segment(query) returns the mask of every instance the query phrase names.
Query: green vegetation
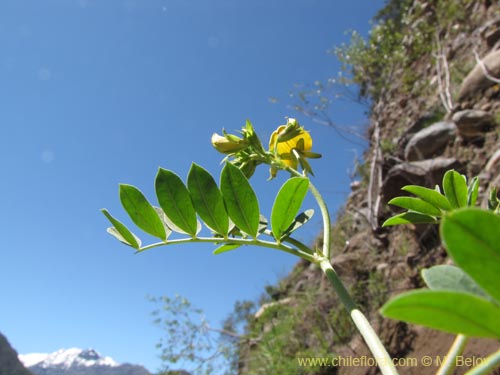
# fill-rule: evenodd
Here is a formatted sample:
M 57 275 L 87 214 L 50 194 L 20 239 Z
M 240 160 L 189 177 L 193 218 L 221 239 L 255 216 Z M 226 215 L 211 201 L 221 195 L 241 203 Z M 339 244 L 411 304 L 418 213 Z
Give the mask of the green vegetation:
M 433 2 L 414 2 L 407 0 L 390 0 L 375 18 L 376 22 L 367 40 L 354 30 L 351 34 L 351 42 L 336 48 L 332 51 L 341 62 L 346 83 L 358 85 L 360 89 L 359 93 L 361 97 L 368 97 L 375 103 L 386 90 L 391 89 L 386 83 L 396 80 L 402 83 L 402 92 L 414 95 L 422 95 L 430 84 L 421 78 L 414 70 L 414 64 L 422 58 L 430 55 L 438 50 L 437 43 L 441 35 L 452 35 L 465 30 L 456 25 L 467 25 L 468 11 L 474 0 L 457 0 L 450 2 L 439 1 Z
M 422 276 L 428 288 L 403 293 L 388 302 L 382 307 L 381 312 L 384 316 L 456 334 L 459 345 L 453 345 L 447 356 L 454 357 L 462 355 L 468 336 L 500 339 L 500 306 L 500 294 L 498 286 L 500 285 L 500 239 L 498 231 L 500 224 L 500 202 L 496 195 L 496 190 L 491 191 L 488 211 L 475 208 L 478 195 L 478 177 L 474 178 L 467 184 L 465 176 L 451 170 L 444 174 L 442 185 L 444 193 L 437 187 L 433 189 L 411 185 L 403 187 L 404 191 L 411 193 L 417 197 L 399 197 L 392 199 L 389 203 L 408 210 L 385 221 L 384 226 L 407 224 L 440 223 L 440 235 L 446 250 L 456 266 L 436 266 L 422 270 Z M 486 358 L 484 362 L 476 367 L 470 374 L 485 374 L 500 364 L 500 350 Z M 443 373 L 450 373 L 455 365 L 452 360 L 443 364 Z

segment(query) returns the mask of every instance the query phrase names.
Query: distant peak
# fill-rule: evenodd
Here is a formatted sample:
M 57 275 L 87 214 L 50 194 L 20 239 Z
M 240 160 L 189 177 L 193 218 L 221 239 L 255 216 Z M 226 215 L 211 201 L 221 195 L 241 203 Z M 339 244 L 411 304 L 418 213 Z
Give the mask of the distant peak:
M 67 349 L 61 349 L 52 353 L 39 353 L 23 354 L 19 355 L 20 361 L 27 367 L 37 366 L 45 368 L 50 367 L 56 367 L 69 368 L 75 366 L 82 366 L 86 367 L 95 366 L 106 366 L 115 367 L 121 365 L 109 357 L 102 357 L 98 352 L 91 348 L 85 350 L 77 348 L 71 348 Z

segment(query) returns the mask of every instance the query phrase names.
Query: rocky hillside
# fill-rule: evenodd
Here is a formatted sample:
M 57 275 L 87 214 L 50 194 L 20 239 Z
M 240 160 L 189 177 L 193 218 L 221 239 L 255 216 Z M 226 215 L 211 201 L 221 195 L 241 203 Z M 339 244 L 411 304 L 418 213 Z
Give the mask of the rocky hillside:
M 8 341 L 5 336 L 0 333 L 0 375 L 32 375 L 32 373 L 24 367 L 22 363 L 19 361 L 17 352 L 13 349 Z
M 401 195 L 401 187 L 410 183 L 432 187 L 440 183 L 445 170 L 453 168 L 471 177 L 480 176 L 482 200 L 490 186 L 500 186 L 500 80 L 493 79 L 500 76 L 500 2 L 486 0 L 391 0 L 379 14 L 379 22 L 372 32 L 368 44 L 358 40 L 338 52 L 340 57 L 349 54 L 353 81 L 361 87 L 361 94 L 372 100 L 371 119 L 368 134 L 370 144 L 349 197 L 333 228 L 333 265 L 373 324 L 394 358 L 421 358 L 425 356 L 444 356 L 454 338 L 450 335 L 381 318 L 377 309 L 391 297 L 407 290 L 423 286 L 419 273 L 422 268 L 448 261 L 439 240 L 436 226 L 422 225 L 381 228 L 381 222 L 396 212 L 386 204 L 394 196 Z M 378 369 L 371 367 L 299 367 L 297 357 L 332 357 L 332 352 L 344 356 L 360 357 L 368 354 L 363 342 L 353 329 L 349 319 L 317 267 L 303 261 L 269 293 L 272 299 L 249 326 L 251 340 L 241 345 L 240 374 L 378 374 Z M 482 357 L 499 348 L 499 343 L 491 340 L 473 340 L 467 345 L 466 357 Z M 434 374 L 437 366 L 400 368 L 401 374 Z M 460 366 L 456 374 L 464 374 L 468 366 Z

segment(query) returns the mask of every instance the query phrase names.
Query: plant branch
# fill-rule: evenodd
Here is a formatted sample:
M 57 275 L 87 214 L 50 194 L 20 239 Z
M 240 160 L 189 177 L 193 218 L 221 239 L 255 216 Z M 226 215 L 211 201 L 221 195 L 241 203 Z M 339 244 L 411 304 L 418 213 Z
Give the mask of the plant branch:
M 368 206 L 369 222 L 373 231 L 377 230 L 378 224 L 378 214 L 381 197 L 379 191 L 382 184 L 382 178 L 381 169 L 379 163 L 382 157 L 380 142 L 380 134 L 379 123 L 376 119 L 374 123 L 373 144 L 373 153 L 371 161 L 368 191 Z
M 297 248 L 303 251 L 312 255 L 314 253 L 311 249 L 301 242 L 291 237 L 287 237 L 283 239 L 282 242 L 286 242 L 291 244 Z
M 331 248 L 330 243 L 331 245 L 331 223 L 329 214 L 328 209 L 321 195 L 314 185 L 310 181 L 309 188 L 311 192 L 315 198 L 322 214 L 323 220 L 323 246 L 322 253 L 325 258 L 329 260 L 331 256 L 330 257 Z
M 293 255 L 298 256 L 316 264 L 317 261 L 315 257 L 309 253 L 298 249 L 295 249 L 286 245 L 273 242 L 256 239 L 230 238 L 208 237 L 197 237 L 189 238 L 184 238 L 180 239 L 168 240 L 165 242 L 160 242 L 148 245 L 141 248 L 136 252 L 139 253 L 158 247 L 186 243 L 212 243 L 217 244 L 226 243 L 242 245 L 258 246 L 270 248 L 286 252 Z
M 331 221 L 328 209 L 321 195 L 317 189 L 309 179 L 309 189 L 313 195 L 316 200 L 321 212 L 323 220 L 323 246 L 322 253 L 325 258 L 330 259 L 331 245 L 330 247 L 331 239 Z M 299 177 L 304 177 L 301 173 L 290 167 L 286 166 L 283 168 L 293 175 Z M 318 261 L 313 261 L 316 263 Z
M 468 337 L 464 335 L 458 334 L 453 343 L 445 357 L 444 361 L 436 374 L 437 375 L 451 375 L 456 365 L 456 358 L 462 354 L 468 341 Z
M 353 321 L 375 359 L 383 375 L 399 375 L 390 356 L 370 324 L 362 312 L 356 308 L 355 303 L 350 296 L 347 290 L 333 268 L 329 260 L 330 259 L 321 259 L 320 264 L 321 268 L 334 288 L 345 307 L 349 313 Z
M 498 366 L 500 366 L 500 349 L 489 356 L 485 358 L 483 362 L 479 365 L 467 372 L 465 375 L 484 375 L 488 374 L 494 369 Z
M 451 98 L 450 89 L 450 76 L 448 64 L 446 57 L 442 49 L 438 35 L 436 35 L 437 52 L 435 56 L 436 60 L 437 77 L 439 89 L 439 95 L 442 103 L 447 113 L 451 113 L 453 107 L 453 103 Z M 444 83 L 443 80 L 443 74 L 444 76 Z

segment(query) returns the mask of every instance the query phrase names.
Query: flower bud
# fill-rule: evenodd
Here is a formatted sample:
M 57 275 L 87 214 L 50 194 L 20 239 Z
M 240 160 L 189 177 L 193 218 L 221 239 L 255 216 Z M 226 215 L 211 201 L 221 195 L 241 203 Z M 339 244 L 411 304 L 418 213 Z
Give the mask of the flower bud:
M 224 136 L 215 133 L 212 135 L 211 142 L 216 150 L 222 153 L 228 154 L 235 153 L 244 149 L 248 146 L 248 142 L 234 135 L 228 134 Z
M 278 131 L 277 142 L 285 142 L 298 136 L 302 134 L 304 131 L 296 120 L 297 119 L 289 118 L 286 125 L 283 125 L 278 128 Z

